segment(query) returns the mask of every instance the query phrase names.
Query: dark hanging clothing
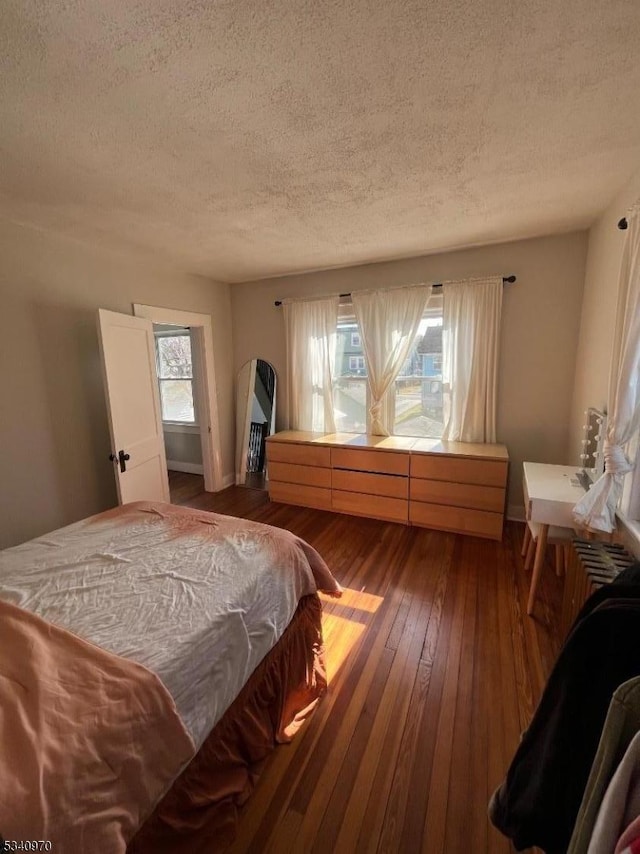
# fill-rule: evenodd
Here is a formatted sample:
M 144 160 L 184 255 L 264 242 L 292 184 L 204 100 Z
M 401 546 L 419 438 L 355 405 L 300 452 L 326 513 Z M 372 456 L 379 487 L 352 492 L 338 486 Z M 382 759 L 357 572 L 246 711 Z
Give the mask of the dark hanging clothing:
M 517 750 L 504 782 L 494 794 L 489 805 L 489 815 L 494 825 L 514 842 L 516 849 L 538 846 L 548 854 L 565 854 L 567 849 L 612 696 L 620 684 L 640 674 L 640 587 L 632 582 L 633 574 L 596 592 L 585 605 L 565 643 L 550 676 L 532 721 Z
M 613 583 L 616 584 L 631 584 L 640 585 L 640 561 L 637 561 L 622 571 L 616 578 Z

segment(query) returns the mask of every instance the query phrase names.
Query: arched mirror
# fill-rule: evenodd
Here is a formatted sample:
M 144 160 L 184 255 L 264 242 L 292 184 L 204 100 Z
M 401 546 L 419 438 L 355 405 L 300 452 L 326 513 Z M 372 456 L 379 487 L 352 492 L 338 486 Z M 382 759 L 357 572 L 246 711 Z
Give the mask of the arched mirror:
M 253 359 L 243 365 L 238 375 L 237 388 L 236 437 L 236 484 L 261 488 L 265 488 L 265 440 L 275 429 L 275 409 L 276 377 L 274 368 L 267 362 L 261 359 Z

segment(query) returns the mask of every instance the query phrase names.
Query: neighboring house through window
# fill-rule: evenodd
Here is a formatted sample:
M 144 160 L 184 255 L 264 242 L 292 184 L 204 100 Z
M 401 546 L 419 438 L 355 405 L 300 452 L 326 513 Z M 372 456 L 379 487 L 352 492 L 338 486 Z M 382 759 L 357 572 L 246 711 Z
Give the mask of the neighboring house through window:
M 440 438 L 443 428 L 442 338 L 442 295 L 432 295 L 429 300 L 409 356 L 395 382 L 395 420 L 394 433 L 400 435 Z
M 433 295 L 429 300 L 410 354 L 395 383 L 393 398 L 395 417 L 394 432 L 401 435 L 440 437 L 443 427 L 442 342 L 442 295 Z M 351 302 L 345 300 L 340 304 L 336 340 L 335 366 L 333 379 L 333 394 L 336 429 L 342 432 L 365 432 L 369 399 L 366 364 L 362 349 L 361 337 Z

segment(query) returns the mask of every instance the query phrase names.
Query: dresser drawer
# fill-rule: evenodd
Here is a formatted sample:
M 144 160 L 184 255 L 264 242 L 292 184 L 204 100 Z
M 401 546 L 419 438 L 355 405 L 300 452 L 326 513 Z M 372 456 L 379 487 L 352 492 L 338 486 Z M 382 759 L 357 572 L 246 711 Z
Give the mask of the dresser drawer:
M 295 444 L 286 442 L 266 441 L 268 463 L 277 462 L 330 468 L 331 463 L 330 458 L 330 448 L 311 444 Z
M 407 525 L 408 517 L 408 501 L 402 499 L 343 491 L 332 489 L 332 509 L 337 512 L 403 523 Z
M 408 476 L 409 472 L 409 454 L 363 449 L 341 448 L 331 448 L 331 464 L 334 469 L 338 468 L 358 471 L 400 475 Z
M 474 484 L 412 478 L 410 482 L 410 500 L 444 505 L 485 510 L 502 513 L 504 509 L 505 491 L 502 487 L 484 486 Z
M 293 484 L 302 484 L 327 488 L 331 488 L 331 469 L 315 466 L 276 462 L 272 461 L 268 467 L 269 480 L 283 482 Z
M 272 501 L 277 502 L 328 510 L 332 510 L 331 491 L 332 490 L 320 487 L 269 481 L 269 496 Z
M 409 481 L 407 477 L 391 475 L 334 469 L 332 473 L 332 485 L 334 489 L 372 495 L 376 495 L 406 499 L 408 498 L 408 485 Z
M 409 508 L 409 521 L 413 524 L 425 527 L 484 537 L 499 540 L 502 536 L 503 519 L 502 514 L 485 511 L 411 501 Z
M 450 456 L 411 454 L 411 477 L 462 483 L 477 484 L 487 486 L 504 487 L 506 483 L 507 469 L 507 461 L 460 458 Z

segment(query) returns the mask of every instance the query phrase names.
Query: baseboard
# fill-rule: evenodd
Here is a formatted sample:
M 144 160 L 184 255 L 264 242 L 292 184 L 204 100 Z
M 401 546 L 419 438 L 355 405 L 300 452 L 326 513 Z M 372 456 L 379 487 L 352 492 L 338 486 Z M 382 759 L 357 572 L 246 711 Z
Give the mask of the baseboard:
M 525 520 L 524 505 L 511 505 L 511 504 L 507 506 L 506 518 L 511 521 L 524 522 Z
M 197 474 L 203 475 L 204 472 L 202 464 L 191 463 L 171 460 L 167 460 L 167 466 L 168 470 L 186 473 Z
M 223 489 L 227 488 L 238 483 L 235 474 L 231 473 L 223 477 Z

